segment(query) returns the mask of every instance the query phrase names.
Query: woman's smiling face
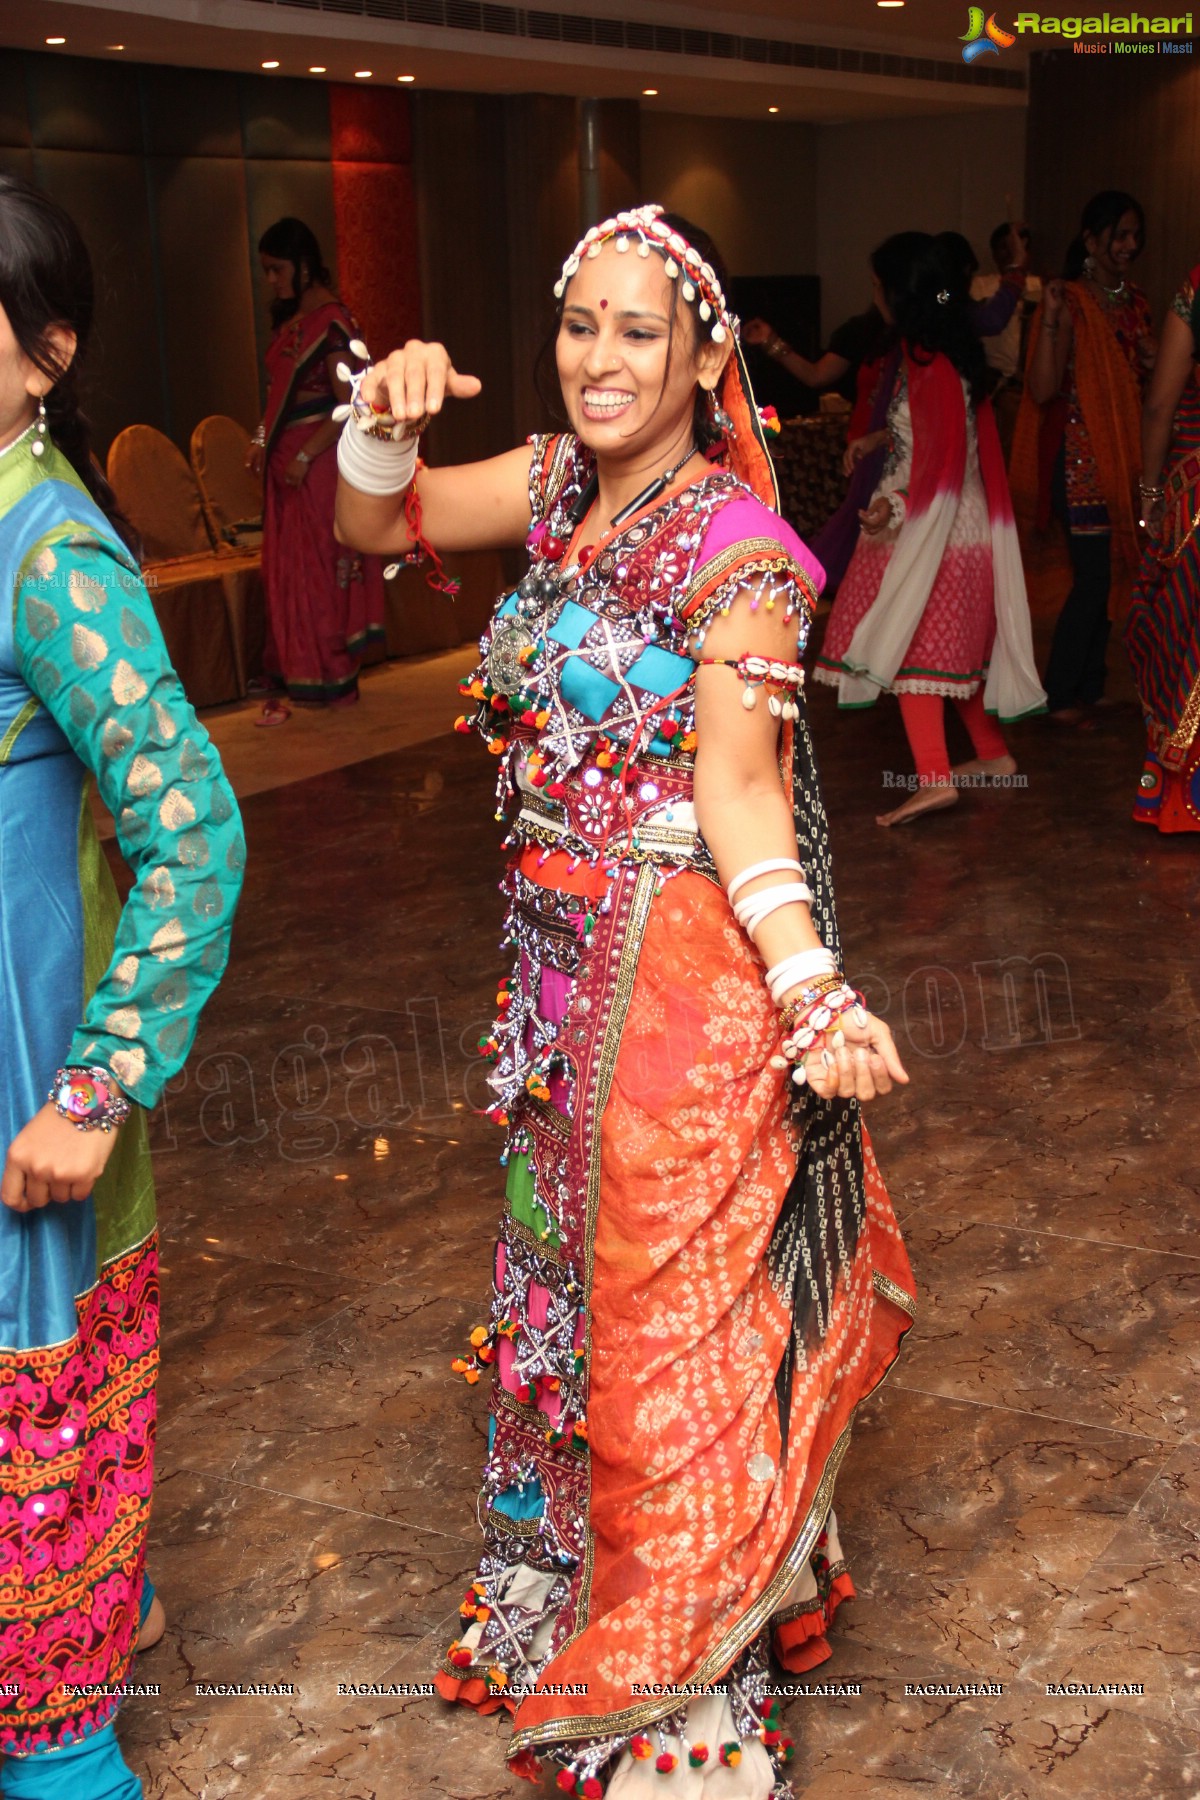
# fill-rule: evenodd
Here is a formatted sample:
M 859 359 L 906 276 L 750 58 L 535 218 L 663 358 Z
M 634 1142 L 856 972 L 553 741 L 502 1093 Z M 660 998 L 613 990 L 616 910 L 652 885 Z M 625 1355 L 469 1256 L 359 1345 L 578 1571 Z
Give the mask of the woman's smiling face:
M 651 461 L 659 451 L 677 456 L 689 437 L 697 381 L 712 385 L 724 363 L 728 346 L 696 342 L 696 323 L 691 307 L 675 296 L 677 284 L 666 275 L 663 257 L 654 252 L 639 256 L 634 239 L 622 254 L 610 240 L 595 258 L 585 256 L 566 289 L 556 347 L 557 368 L 568 417 L 577 436 L 602 459 Z

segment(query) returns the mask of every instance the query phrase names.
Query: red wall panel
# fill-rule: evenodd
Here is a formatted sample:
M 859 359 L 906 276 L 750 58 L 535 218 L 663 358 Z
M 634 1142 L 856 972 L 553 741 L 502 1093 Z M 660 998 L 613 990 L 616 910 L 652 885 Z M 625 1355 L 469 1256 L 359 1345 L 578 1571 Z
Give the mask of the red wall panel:
M 421 331 L 418 225 L 411 156 L 411 125 L 407 95 L 385 90 L 334 84 L 329 89 L 334 203 L 339 291 L 356 316 L 373 355 L 379 357 Z

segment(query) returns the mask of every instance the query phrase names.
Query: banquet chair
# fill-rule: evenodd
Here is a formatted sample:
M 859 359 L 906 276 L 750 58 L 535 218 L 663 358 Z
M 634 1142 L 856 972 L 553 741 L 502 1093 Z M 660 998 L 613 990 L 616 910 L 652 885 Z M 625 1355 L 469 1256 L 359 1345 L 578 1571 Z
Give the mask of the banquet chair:
M 109 448 L 106 473 L 120 505 L 140 534 L 143 542 L 143 572 L 170 655 L 190 699 L 198 708 L 243 698 L 257 640 L 261 647 L 263 611 L 258 553 L 212 545 L 199 488 L 188 463 L 174 443 L 150 425 L 132 425 L 120 433 Z
M 228 544 L 243 548 L 258 548 L 262 542 L 263 482 L 244 466 L 250 439 L 244 428 L 233 418 L 220 414 L 207 416 L 193 429 L 190 446 L 191 464 L 200 493 L 210 537 L 214 545 Z

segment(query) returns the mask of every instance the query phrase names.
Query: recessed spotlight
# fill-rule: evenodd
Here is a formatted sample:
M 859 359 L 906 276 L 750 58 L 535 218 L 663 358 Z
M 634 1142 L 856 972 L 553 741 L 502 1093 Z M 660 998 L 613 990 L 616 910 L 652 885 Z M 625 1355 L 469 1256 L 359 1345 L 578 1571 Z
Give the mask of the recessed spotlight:
M 308 72 L 312 74 L 322 74 L 327 72 L 325 65 L 310 65 Z
M 643 96 L 648 97 L 656 97 L 660 91 L 656 88 L 652 87 L 647 88 L 642 90 Z
M 367 79 L 372 77 L 373 71 L 367 69 L 354 71 L 356 79 Z
M 412 74 L 402 74 L 397 77 L 398 82 L 408 84 L 415 82 L 416 77 Z
M 277 69 L 280 65 L 279 60 L 266 60 L 261 63 L 261 67 L 265 70 L 272 70 Z
M 899 8 L 904 6 L 906 0 L 876 0 L 877 6 L 884 9 Z
M 60 46 L 65 45 L 67 39 L 63 36 L 50 36 L 45 39 L 46 46 Z
M 106 49 L 113 52 L 120 52 L 125 50 L 126 46 L 122 43 L 106 45 Z
M 779 106 L 775 105 L 770 105 L 767 110 L 769 114 L 778 114 L 780 110 Z

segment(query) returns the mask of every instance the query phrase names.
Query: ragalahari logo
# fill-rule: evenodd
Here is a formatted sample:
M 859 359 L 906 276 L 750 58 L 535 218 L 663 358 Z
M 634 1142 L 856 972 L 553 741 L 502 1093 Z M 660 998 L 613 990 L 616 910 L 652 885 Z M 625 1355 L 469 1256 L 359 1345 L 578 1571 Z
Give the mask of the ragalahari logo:
M 1015 36 L 998 25 L 995 13 L 985 16 L 982 6 L 969 6 L 968 11 L 968 29 L 960 40 L 963 44 L 963 60 L 969 64 L 986 54 L 999 54 L 1000 49 L 1008 49 L 1016 42 Z

